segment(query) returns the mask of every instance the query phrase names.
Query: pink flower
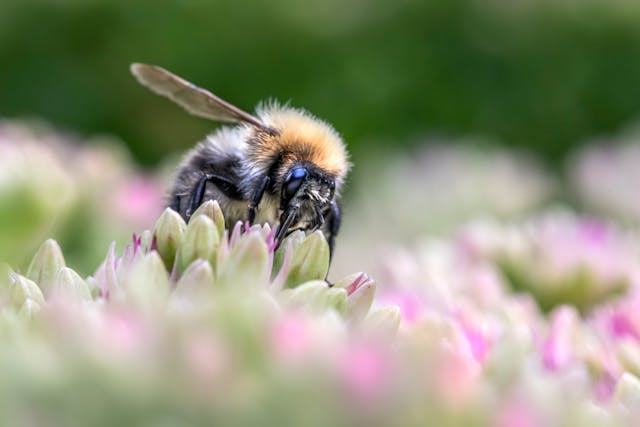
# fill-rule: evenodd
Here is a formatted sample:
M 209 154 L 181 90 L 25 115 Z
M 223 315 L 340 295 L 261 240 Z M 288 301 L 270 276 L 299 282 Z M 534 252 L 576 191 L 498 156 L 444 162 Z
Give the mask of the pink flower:
M 154 180 L 144 177 L 135 177 L 118 188 L 112 198 L 110 207 L 114 213 L 120 220 L 139 228 L 149 227 L 161 213 L 161 208 L 163 205 L 163 194 L 162 186 Z
M 463 333 L 468 342 L 473 356 L 477 362 L 482 363 L 485 361 L 490 349 L 490 344 L 484 333 L 477 327 L 463 323 L 462 328 Z
M 564 306 L 557 309 L 552 313 L 550 331 L 542 345 L 542 358 L 544 367 L 550 371 L 555 371 L 560 370 L 567 366 L 573 358 L 574 337 L 573 336 L 578 325 L 578 315 L 574 308 L 568 306 Z
M 411 323 L 418 321 L 423 314 L 425 306 L 420 295 L 413 291 L 405 290 L 398 290 L 389 292 L 383 297 L 384 301 L 384 305 L 394 305 L 399 306 L 403 321 Z
M 270 343 L 271 347 L 279 358 L 290 361 L 299 359 L 305 355 L 309 350 L 313 339 L 311 332 L 307 323 L 307 319 L 300 315 L 290 313 L 277 320 L 272 329 L 270 335 Z
M 232 370 L 231 361 L 227 349 L 224 345 L 216 340 L 208 334 L 202 332 L 198 332 L 188 338 L 184 345 L 184 349 L 186 362 L 195 380 L 196 384 L 202 386 L 205 390 L 209 387 L 215 385 L 219 377 Z
M 468 347 L 458 340 L 458 342 L 454 342 L 449 346 L 443 348 L 434 369 L 436 386 L 440 396 L 448 403 L 457 406 L 463 403 L 472 397 L 476 389 L 476 385 L 481 373 L 481 367 L 468 349 Z M 432 379 L 427 379 L 427 381 L 432 381 Z
M 381 395 L 390 378 L 390 370 L 388 357 L 383 348 L 377 345 L 361 343 L 351 343 L 345 350 L 341 359 L 341 368 L 339 369 L 348 391 L 357 400 L 369 400 Z
M 636 340 L 640 341 L 640 325 L 636 323 L 638 319 L 633 319 L 629 314 L 622 311 L 615 311 L 608 320 L 609 324 L 609 329 L 615 338 L 621 338 L 630 337 Z
M 96 338 L 105 346 L 107 352 L 112 352 L 123 355 L 140 356 L 142 351 L 148 346 L 148 341 L 150 337 L 150 332 L 145 324 L 139 316 L 133 312 L 116 310 L 105 310 L 98 325 Z M 108 358 L 108 353 L 104 355 Z
M 511 399 L 502 409 L 499 413 L 496 422 L 496 427 L 541 427 L 543 424 L 534 409 L 524 401 L 520 399 Z

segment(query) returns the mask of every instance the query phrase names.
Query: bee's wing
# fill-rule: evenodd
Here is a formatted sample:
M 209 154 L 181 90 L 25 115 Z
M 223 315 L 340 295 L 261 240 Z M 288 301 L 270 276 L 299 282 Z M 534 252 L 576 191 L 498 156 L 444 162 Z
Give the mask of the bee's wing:
M 167 97 L 181 106 L 191 114 L 216 121 L 227 122 L 245 122 L 264 130 L 271 130 L 257 118 L 232 105 L 206 90 L 199 87 L 158 66 L 137 63 L 133 63 L 130 70 L 140 83 L 160 95 Z

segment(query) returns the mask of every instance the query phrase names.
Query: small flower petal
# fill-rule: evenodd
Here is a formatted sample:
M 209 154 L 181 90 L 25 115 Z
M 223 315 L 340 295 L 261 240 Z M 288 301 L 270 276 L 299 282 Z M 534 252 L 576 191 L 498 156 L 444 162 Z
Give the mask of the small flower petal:
M 365 318 L 374 300 L 376 289 L 376 283 L 366 275 L 361 275 L 359 278 L 358 286 L 349 294 L 349 290 L 352 288 L 348 285 L 345 289 L 348 295 L 346 303 L 345 317 L 353 321 L 358 322 Z M 357 283 L 355 281 L 351 283 Z

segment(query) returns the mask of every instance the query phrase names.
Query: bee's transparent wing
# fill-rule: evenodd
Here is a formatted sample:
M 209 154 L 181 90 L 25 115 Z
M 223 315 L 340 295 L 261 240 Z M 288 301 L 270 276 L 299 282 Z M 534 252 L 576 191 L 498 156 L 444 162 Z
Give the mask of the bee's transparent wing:
M 245 122 L 264 130 L 271 130 L 266 126 L 260 120 L 223 100 L 210 92 L 195 85 L 158 66 L 135 63 L 131 65 L 131 71 L 140 83 L 160 95 L 167 97 L 181 106 L 191 114 L 216 121 L 227 122 Z

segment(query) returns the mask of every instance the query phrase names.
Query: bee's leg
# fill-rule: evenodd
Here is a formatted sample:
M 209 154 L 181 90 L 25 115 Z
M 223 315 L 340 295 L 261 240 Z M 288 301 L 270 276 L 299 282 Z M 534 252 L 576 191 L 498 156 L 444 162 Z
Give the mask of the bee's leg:
M 193 213 L 202 203 L 204 196 L 207 181 L 211 178 L 206 175 L 199 180 L 191 194 L 190 201 L 187 208 L 186 215 L 186 220 L 188 221 Z
M 332 259 L 334 251 L 335 243 L 335 238 L 339 231 L 341 223 L 341 211 L 340 207 L 335 200 L 331 202 L 330 209 L 326 216 L 327 229 L 328 235 L 327 239 L 329 247 L 330 255 L 330 260 Z
M 170 206 L 169 207 L 173 210 L 179 213 L 180 212 L 181 198 L 179 195 L 176 195 L 173 200 Z
M 256 214 L 256 210 L 262 199 L 265 191 L 270 181 L 270 176 L 265 176 L 262 180 L 259 185 L 254 192 L 251 197 L 247 216 L 249 224 L 252 225 L 255 219 Z
M 212 174 L 207 174 L 202 177 L 195 186 L 194 190 L 191 194 L 190 201 L 185 215 L 187 220 L 188 221 L 191 216 L 203 202 L 207 182 L 211 182 L 215 184 L 220 191 L 228 198 L 236 200 L 241 200 L 242 196 L 236 185 L 224 176 Z

